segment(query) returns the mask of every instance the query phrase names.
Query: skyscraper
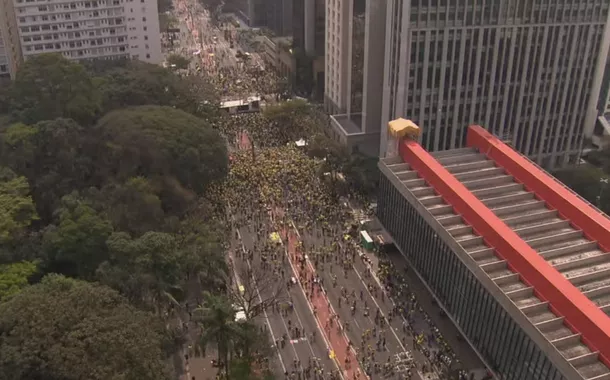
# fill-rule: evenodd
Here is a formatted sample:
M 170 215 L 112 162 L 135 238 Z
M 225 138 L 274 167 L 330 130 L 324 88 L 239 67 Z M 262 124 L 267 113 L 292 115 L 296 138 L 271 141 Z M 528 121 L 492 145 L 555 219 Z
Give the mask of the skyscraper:
M 420 139 L 421 144 L 430 151 L 450 149 L 463 146 L 468 124 L 480 124 L 543 166 L 551 168 L 577 162 L 585 135 L 591 134 L 597 112 L 597 103 L 610 41 L 608 22 L 610 1 L 558 0 L 499 0 L 476 2 L 469 0 L 390 0 L 388 4 L 385 60 L 386 64 L 383 92 L 382 125 L 398 117 L 407 117 L 421 126 L 424 132 Z M 386 151 L 386 131 L 382 128 L 381 155 Z
M 372 155 L 378 154 L 381 122 L 382 90 L 384 66 L 385 28 L 386 11 L 385 2 L 370 0 L 331 0 L 327 1 L 325 68 L 325 106 L 331 117 L 332 132 L 335 138 L 347 145 L 354 152 L 358 151 Z

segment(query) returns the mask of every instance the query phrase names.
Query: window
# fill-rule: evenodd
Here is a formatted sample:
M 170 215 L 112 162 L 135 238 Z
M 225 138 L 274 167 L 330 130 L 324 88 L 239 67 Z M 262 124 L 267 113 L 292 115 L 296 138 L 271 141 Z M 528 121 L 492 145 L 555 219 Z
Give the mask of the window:
M 150 59 L 150 54 L 146 54 L 146 58 L 149 59 Z
M 145 31 L 147 31 L 147 26 L 144 26 L 143 29 Z
M 146 17 L 143 17 L 142 20 L 144 22 L 146 22 Z
M 144 36 L 144 39 L 147 40 L 148 40 L 148 36 Z

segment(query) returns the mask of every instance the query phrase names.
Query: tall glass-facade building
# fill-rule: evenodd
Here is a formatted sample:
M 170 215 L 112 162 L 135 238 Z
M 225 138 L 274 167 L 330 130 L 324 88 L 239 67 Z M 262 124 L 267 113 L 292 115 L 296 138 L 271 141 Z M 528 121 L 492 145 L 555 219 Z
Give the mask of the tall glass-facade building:
M 383 95 L 382 125 L 395 118 L 406 117 L 425 128 L 420 142 L 427 150 L 434 151 L 464 147 L 467 124 L 478 124 L 491 128 L 493 133 L 511 142 L 516 149 L 546 168 L 560 167 L 578 161 L 584 137 L 590 137 L 597 113 L 597 103 L 610 41 L 610 32 L 607 27 L 610 2 L 601 0 L 491 0 L 474 2 L 470 0 L 388 0 L 385 60 L 386 64 Z M 382 135 L 380 152 L 384 155 L 386 138 Z

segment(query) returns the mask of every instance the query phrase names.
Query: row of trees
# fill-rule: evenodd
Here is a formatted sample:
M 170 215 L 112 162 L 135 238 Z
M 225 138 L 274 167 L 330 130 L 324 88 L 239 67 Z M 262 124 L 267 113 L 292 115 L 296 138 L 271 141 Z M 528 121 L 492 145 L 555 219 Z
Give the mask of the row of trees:
M 204 78 L 180 78 L 164 68 L 130 61 L 84 66 L 57 55 L 40 55 L 27 60 L 8 90 L 0 93 L 0 154 L 0 378 L 23 379 L 172 379 L 171 359 L 185 339 L 181 326 L 174 323 L 180 312 L 180 302 L 201 296 L 201 290 L 208 291 L 199 313 L 203 325 L 202 344 L 224 344 L 224 335 L 212 331 L 235 327 L 232 303 L 226 292 L 227 267 L 224 258 L 227 235 L 217 188 L 228 172 L 227 142 L 212 127 L 223 119 L 217 112 L 218 96 L 212 84 Z M 249 348 L 243 339 L 254 339 L 249 324 L 239 326 L 240 333 L 230 351 L 240 361 Z M 227 314 L 213 323 L 212 316 L 222 311 Z
M 610 178 L 610 149 L 606 149 L 589 153 L 587 157 L 588 163 L 583 164 L 576 167 L 560 170 L 553 173 L 557 178 L 581 196 L 607 214 L 610 214 L 610 184 L 608 183 Z
M 255 141 L 266 141 L 270 144 L 274 142 L 283 145 L 305 138 L 307 142 L 306 150 L 309 156 L 326 160 L 322 171 L 332 173 L 331 180 L 336 180 L 335 174 L 341 173 L 345 178 L 345 182 L 336 181 L 335 186 L 342 187 L 341 192 L 355 192 L 367 197 L 375 195 L 379 179 L 379 173 L 377 167 L 377 158 L 359 154 L 351 154 L 346 147 L 328 136 L 329 126 L 330 121 L 328 116 L 320 107 L 301 100 L 293 100 L 268 107 L 264 111 L 263 115 L 265 127 L 258 132 L 254 131 Z M 274 140 L 267 139 L 268 135 L 276 136 Z

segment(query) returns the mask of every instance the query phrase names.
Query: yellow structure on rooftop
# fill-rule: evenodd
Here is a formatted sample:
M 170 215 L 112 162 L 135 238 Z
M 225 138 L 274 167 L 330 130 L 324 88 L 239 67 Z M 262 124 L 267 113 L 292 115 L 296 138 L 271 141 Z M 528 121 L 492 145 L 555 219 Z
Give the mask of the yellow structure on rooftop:
M 411 137 L 418 137 L 421 132 L 420 128 L 412 121 L 407 119 L 401 118 L 393 120 L 388 123 L 388 131 L 390 135 L 396 138 L 402 138 L 406 136 Z

